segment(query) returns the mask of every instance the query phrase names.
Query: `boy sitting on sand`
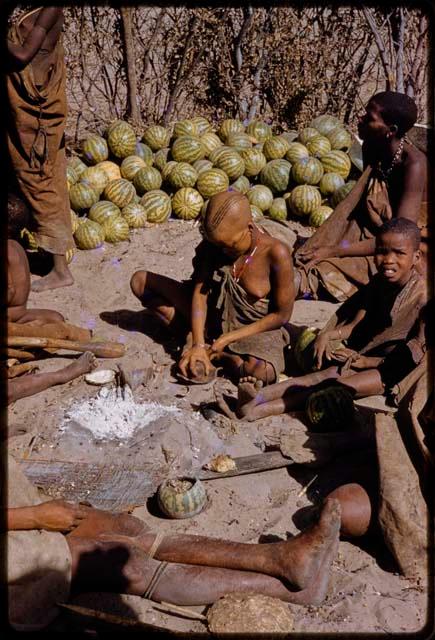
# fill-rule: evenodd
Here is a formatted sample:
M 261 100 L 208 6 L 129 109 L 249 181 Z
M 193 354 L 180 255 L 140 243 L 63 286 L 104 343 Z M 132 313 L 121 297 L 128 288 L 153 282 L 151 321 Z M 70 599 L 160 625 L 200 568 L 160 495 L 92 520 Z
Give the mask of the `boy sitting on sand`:
M 420 233 L 416 224 L 405 218 L 398 218 L 385 223 L 376 238 L 375 261 L 378 273 L 369 284 L 355 294 L 339 308 L 308 348 L 312 346 L 314 367 L 322 370 L 260 390 L 258 382 L 246 378 L 239 386 L 238 416 L 250 420 L 261 418 L 303 408 L 306 399 L 320 384 L 325 385 L 325 381 L 340 383 L 352 390 L 356 398 L 386 393 L 395 384 L 409 373 L 409 360 L 385 357 L 409 338 L 411 330 L 415 326 L 426 301 L 426 287 L 424 279 L 415 271 L 419 258 Z M 326 363 L 332 363 L 326 368 L 321 369 Z M 346 348 L 340 341 L 346 341 Z
M 267 385 L 277 380 L 284 367 L 284 347 L 288 342 L 288 334 L 284 326 L 290 318 L 294 300 L 293 273 L 290 252 L 283 242 L 273 237 L 253 222 L 248 198 L 237 191 L 227 191 L 215 195 L 210 200 L 203 223 L 205 239 L 198 245 L 193 263 L 194 269 L 191 281 L 181 283 L 161 275 L 145 271 L 136 271 L 131 280 L 131 288 L 136 297 L 170 328 L 189 327 L 191 333 L 179 364 L 182 375 L 196 382 L 206 380 L 214 370 L 212 360 L 222 366 L 227 373 L 236 379 L 249 375 Z

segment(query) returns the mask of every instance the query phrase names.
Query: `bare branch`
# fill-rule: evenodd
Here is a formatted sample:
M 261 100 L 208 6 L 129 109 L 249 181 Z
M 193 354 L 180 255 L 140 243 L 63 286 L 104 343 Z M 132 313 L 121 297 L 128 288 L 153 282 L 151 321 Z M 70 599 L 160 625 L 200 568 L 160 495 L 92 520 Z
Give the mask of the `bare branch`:
M 362 6 L 362 10 L 375 39 L 385 74 L 386 84 L 387 90 L 392 90 L 394 86 L 394 79 L 393 72 L 387 59 L 385 45 L 381 35 L 376 25 L 376 22 L 369 8 L 365 6 Z

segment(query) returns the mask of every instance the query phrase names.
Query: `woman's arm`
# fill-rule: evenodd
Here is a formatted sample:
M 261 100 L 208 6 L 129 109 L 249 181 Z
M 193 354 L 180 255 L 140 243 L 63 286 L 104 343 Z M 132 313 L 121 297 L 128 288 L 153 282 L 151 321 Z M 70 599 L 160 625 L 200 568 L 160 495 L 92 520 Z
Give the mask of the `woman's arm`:
M 209 293 L 208 288 L 202 279 L 195 283 L 192 299 L 191 314 L 192 347 L 183 353 L 179 363 L 179 369 L 184 376 L 191 374 L 196 375 L 197 366 L 200 362 L 204 369 L 204 374 L 208 375 L 211 365 L 210 359 L 207 352 L 207 348 L 205 342 L 205 326 L 207 314 L 207 300 Z
M 56 23 L 62 15 L 63 9 L 58 7 L 44 7 L 41 11 L 32 29 L 25 40 L 22 45 L 8 41 L 8 51 L 12 61 L 21 66 L 26 66 L 35 56 L 40 49 L 44 41 L 47 34 Z

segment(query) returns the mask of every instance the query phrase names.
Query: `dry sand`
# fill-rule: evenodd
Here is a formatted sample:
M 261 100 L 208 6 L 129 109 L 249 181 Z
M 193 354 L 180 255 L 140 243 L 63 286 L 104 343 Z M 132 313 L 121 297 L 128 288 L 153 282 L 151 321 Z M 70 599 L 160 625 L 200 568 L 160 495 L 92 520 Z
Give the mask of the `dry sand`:
M 139 302 L 130 294 L 129 279 L 138 268 L 154 270 L 180 280 L 190 274 L 194 248 L 200 237 L 198 229 L 193 223 L 170 221 L 163 225 L 140 230 L 132 234 L 130 241 L 89 252 L 78 252 L 71 267 L 75 280 L 74 285 L 65 289 L 31 295 L 29 306 L 52 308 L 62 312 L 69 322 L 93 329 L 94 335 L 123 342 L 128 350 L 121 360 L 99 360 L 99 368 L 115 368 L 118 362 L 130 369 L 153 364 L 156 373 L 149 385 L 139 387 L 136 393 L 137 400 L 158 400 L 164 404 L 174 404 L 183 411 L 181 420 L 155 424 L 135 446 L 92 442 L 86 434 L 67 437 L 58 431 L 66 408 L 77 399 L 92 397 L 98 391 L 80 379 L 17 402 L 9 411 L 9 427 L 19 434 L 9 439 L 9 450 L 18 457 L 31 453 L 31 458 L 88 461 L 114 460 L 125 465 L 156 464 L 172 473 L 199 466 L 220 451 L 234 456 L 260 454 L 266 438 L 283 430 L 302 434 L 306 428 L 296 416 L 282 416 L 252 424 L 223 422 L 211 425 L 198 412 L 199 403 L 213 400 L 212 385 L 187 387 L 177 383 L 171 372 L 176 345 L 141 308 Z M 320 607 L 294 607 L 295 631 L 314 632 L 415 632 L 425 625 L 428 598 L 420 586 L 399 576 L 382 543 L 355 544 L 341 540 L 332 572 L 328 597 Z M 284 539 L 297 533 L 301 519 L 293 516 L 316 501 L 317 489 L 299 497 L 300 491 L 318 471 L 290 467 L 251 475 L 206 482 L 210 500 L 207 509 L 192 519 L 177 521 L 161 518 L 152 506 L 141 506 L 133 512 L 156 530 L 200 534 L 247 542 Z M 183 631 L 203 631 L 203 624 L 160 612 L 148 602 L 136 597 L 105 594 L 84 594 L 74 600 L 78 603 Z M 298 326 L 323 325 L 335 307 L 332 303 L 297 301 L 292 320 Z M 41 371 L 64 367 L 72 355 L 49 357 L 40 364 Z M 231 383 L 225 383 L 231 396 L 237 391 Z

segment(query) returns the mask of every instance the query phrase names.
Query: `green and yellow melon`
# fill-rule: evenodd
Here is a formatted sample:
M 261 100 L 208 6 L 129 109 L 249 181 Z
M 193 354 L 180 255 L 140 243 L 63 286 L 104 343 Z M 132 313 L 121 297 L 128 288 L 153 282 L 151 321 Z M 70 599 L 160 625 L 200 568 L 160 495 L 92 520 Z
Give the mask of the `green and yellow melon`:
M 88 214 L 89 219 L 96 222 L 101 225 L 109 218 L 115 217 L 119 217 L 121 215 L 121 211 L 119 207 L 114 204 L 110 201 L 106 200 L 100 200 L 91 207 Z
M 202 197 L 198 191 L 189 187 L 183 187 L 176 192 L 172 198 L 172 210 L 176 217 L 185 220 L 192 220 L 198 217 L 201 211 L 204 201 Z
M 102 226 L 106 241 L 111 243 L 115 243 L 127 240 L 129 236 L 129 225 L 126 219 L 121 216 L 109 218 L 104 222 Z
M 311 213 L 309 219 L 308 224 L 313 227 L 317 228 L 320 227 L 333 212 L 333 210 L 330 206 L 322 205 L 320 207 Z
M 109 182 L 103 193 L 104 199 L 112 202 L 121 209 L 132 201 L 136 193 L 135 189 L 132 183 L 122 178 Z
M 145 130 L 142 137 L 142 141 L 154 152 L 169 146 L 171 135 L 169 131 L 165 128 L 161 126 L 157 125 L 152 125 Z
M 332 432 L 343 431 L 352 426 L 355 418 L 355 407 L 352 395 L 350 391 L 344 387 L 337 385 L 331 385 L 331 386 L 314 392 L 308 397 L 306 407 L 306 413 L 311 425 L 311 431 L 320 432 Z
M 167 162 L 167 163 L 163 168 L 161 172 L 162 181 L 167 184 L 169 176 L 172 170 L 178 163 L 173 160 L 171 160 Z
M 320 191 L 322 195 L 327 197 L 332 195 L 334 192 L 345 184 L 344 178 L 337 173 L 328 172 L 323 175 L 319 183 Z
M 100 195 L 103 191 L 105 187 L 110 181 L 108 177 L 106 172 L 99 165 L 95 165 L 97 166 L 88 167 L 82 174 L 80 178 L 80 182 L 86 184 L 92 188 Z
M 226 139 L 226 144 L 234 149 L 239 152 L 243 149 L 248 149 L 252 147 L 252 142 L 250 136 L 245 133 L 233 133 Z
M 65 258 L 67 265 L 68 265 L 73 261 L 75 253 L 76 253 L 76 249 L 75 247 L 67 250 L 66 249 Z
M 288 150 L 285 155 L 285 158 L 292 164 L 296 163 L 299 160 L 309 157 L 310 154 L 306 146 L 298 142 L 290 142 Z
M 160 172 L 154 167 L 146 166 L 139 170 L 135 175 L 133 179 L 133 185 L 137 192 L 141 196 L 148 191 L 160 189 L 163 180 Z
M 238 133 L 242 133 L 246 130 L 243 124 L 240 120 L 234 119 L 225 119 L 221 124 L 219 128 L 218 133 L 219 137 L 226 143 L 227 138 L 232 134 Z
M 263 212 L 258 206 L 254 205 L 251 204 L 250 206 L 252 218 L 253 222 L 257 222 L 264 218 L 264 216 Z
M 68 159 L 67 166 L 67 167 L 71 167 L 74 171 L 76 175 L 78 180 L 83 172 L 84 171 L 86 170 L 87 166 L 78 156 L 72 156 L 72 157 Z
M 178 162 L 183 162 L 192 163 L 199 159 L 205 158 L 205 150 L 199 137 L 183 135 L 176 139 L 173 144 L 171 150 L 172 158 Z
M 142 142 L 137 141 L 134 155 L 139 156 L 144 161 L 147 166 L 151 166 L 154 160 L 154 156 L 152 150 L 147 145 Z
M 298 216 L 309 216 L 314 211 L 320 207 L 322 202 L 321 194 L 317 188 L 313 186 L 304 184 L 295 187 L 290 193 L 290 195 L 287 199 L 287 203 L 291 211 Z
M 237 180 L 230 184 L 230 185 L 229 189 L 238 191 L 243 194 L 246 194 L 250 187 L 250 183 L 248 178 L 244 175 L 245 176 L 240 176 Z
M 175 123 L 173 131 L 173 137 L 178 138 L 182 136 L 200 136 L 198 129 L 196 125 L 193 121 L 188 119 L 184 119 L 179 121 Z
M 67 166 L 66 170 L 66 174 L 68 189 L 73 185 L 77 183 L 79 179 L 79 177 L 75 170 L 72 166 Z
M 251 205 L 258 207 L 262 212 L 269 210 L 272 205 L 273 201 L 273 194 L 271 190 L 266 186 L 262 185 L 255 185 L 250 188 L 246 195 Z
M 228 146 L 224 145 L 219 146 L 221 147 L 216 148 L 209 154 L 208 158 L 213 164 L 217 164 L 216 163 L 223 153 L 230 151 L 233 152 L 232 148 Z
M 272 137 L 272 130 L 270 126 L 266 123 L 259 120 L 255 120 L 250 122 L 246 128 L 246 133 L 256 139 L 259 143 L 265 142 L 268 138 Z
M 293 143 L 297 138 L 298 136 L 298 131 L 294 130 L 289 130 L 279 134 L 285 139 L 286 139 L 289 144 Z
M 109 153 L 108 144 L 104 138 L 96 134 L 92 134 L 83 141 L 81 146 L 82 150 L 82 155 L 88 165 L 95 165 L 103 161 L 107 160 Z
M 347 197 L 354 187 L 357 182 L 353 180 L 350 180 L 338 189 L 333 193 L 330 199 L 331 204 L 334 208 L 343 200 Z
M 191 119 L 192 123 L 194 123 L 195 126 L 197 131 L 197 135 L 201 136 L 206 133 L 211 131 L 212 130 L 212 126 L 211 124 L 205 117 L 201 116 L 196 116 Z
M 327 133 L 341 124 L 340 120 L 336 117 L 328 114 L 324 114 L 317 117 L 310 122 L 309 125 L 310 128 L 314 128 L 322 135 L 326 136 Z
M 318 136 L 319 134 L 318 130 L 313 127 L 308 127 L 304 128 L 298 132 L 298 141 L 304 145 L 306 145 L 307 142 L 314 137 Z
M 135 155 L 131 155 L 123 159 L 122 163 L 120 168 L 122 177 L 130 181 L 132 181 L 137 172 L 141 169 L 149 165 L 139 156 Z
M 245 169 L 245 165 L 243 160 L 239 153 L 233 150 L 229 150 L 221 153 L 218 158 L 214 163 L 216 167 L 224 171 L 228 176 L 230 180 L 235 180 L 244 174 Z
M 109 148 L 112 154 L 118 158 L 122 159 L 135 153 L 137 140 L 135 132 L 132 126 L 125 122 L 120 122 L 111 128 L 107 140 Z
M 75 242 L 78 248 L 84 250 L 91 250 L 100 247 L 104 241 L 104 232 L 102 226 L 96 222 L 88 219 L 85 219 L 78 227 L 74 235 Z
M 324 171 L 322 164 L 318 159 L 311 157 L 303 158 L 292 165 L 292 169 L 291 174 L 294 181 L 299 184 L 315 185 L 319 183 Z
M 70 188 L 69 195 L 71 207 L 74 211 L 78 212 L 83 211 L 88 209 L 99 200 L 99 193 L 87 184 L 80 182 L 78 182 Z
M 218 148 L 223 146 L 223 143 L 219 137 L 215 133 L 208 131 L 201 136 L 200 139 L 205 151 L 205 157 L 208 158 L 213 151 Z
M 229 186 L 229 177 L 225 172 L 217 168 L 212 168 L 201 173 L 198 177 L 196 187 L 199 192 L 204 198 L 208 198 L 220 192 L 227 190 Z
M 170 147 L 166 147 L 161 149 L 155 153 L 153 161 L 154 166 L 160 171 L 162 172 L 164 168 L 171 160 L 168 160 L 170 152 Z
M 262 184 L 270 188 L 274 194 L 286 191 L 290 177 L 291 163 L 282 158 L 269 161 L 262 170 L 260 174 L 260 180 Z
M 316 158 L 322 157 L 323 155 L 331 150 L 331 144 L 328 138 L 321 135 L 317 135 L 307 141 L 306 146 L 310 154 Z
M 265 140 L 263 147 L 263 152 L 265 156 L 268 161 L 276 159 L 284 158 L 289 148 L 289 144 L 286 139 L 280 136 L 273 136 Z
M 287 219 L 287 207 L 286 200 L 281 197 L 274 199 L 271 206 L 267 212 L 268 217 L 274 220 L 283 221 Z
M 115 163 L 111 161 L 104 161 L 96 165 L 101 169 L 103 169 L 108 177 L 109 181 L 115 180 L 121 178 L 120 167 Z
M 121 212 L 122 216 L 124 217 L 128 224 L 129 228 L 143 228 L 147 221 L 147 217 L 146 212 L 144 208 L 140 203 L 136 202 L 132 202 L 124 207 Z
M 70 208 L 71 227 L 73 235 L 77 229 L 79 225 L 79 218 L 75 212 L 71 209 Z
M 297 364 L 304 373 L 309 373 L 313 371 L 315 363 L 313 354 L 312 343 L 317 338 L 318 330 L 314 327 L 307 327 L 298 336 L 294 349 L 294 357 Z
M 198 175 L 203 171 L 210 169 L 213 167 L 213 163 L 209 160 L 205 159 L 201 159 L 196 161 L 195 161 L 192 166 L 197 171 Z
M 326 136 L 330 142 L 332 149 L 342 150 L 341 149 L 347 150 L 351 147 L 352 143 L 352 138 L 350 134 L 347 130 L 340 126 L 338 126 L 327 133 Z
M 168 177 L 168 181 L 171 186 L 176 189 L 180 189 L 184 187 L 193 187 L 198 179 L 198 174 L 194 167 L 188 163 L 184 162 L 178 162 L 173 168 Z
M 116 119 L 109 123 L 109 124 L 103 134 L 106 139 L 107 139 L 111 131 L 118 126 L 124 124 L 129 124 L 125 121 L 120 119 Z
M 257 176 L 266 165 L 267 161 L 263 153 L 260 149 L 252 148 L 240 151 L 240 155 L 244 162 L 245 168 L 244 174 L 248 177 L 252 177 Z
M 332 150 L 321 157 L 321 161 L 325 173 L 331 172 L 332 173 L 337 173 L 345 179 L 347 178 L 350 172 L 351 166 L 351 162 L 349 156 L 344 152 L 340 150 Z
M 26 228 L 22 228 L 20 232 L 20 237 L 26 250 L 31 252 L 38 251 L 39 246 L 33 233 Z
M 152 190 L 145 193 L 140 202 L 146 213 L 147 221 L 153 223 L 163 223 L 169 218 L 172 209 L 170 196 L 161 190 Z

